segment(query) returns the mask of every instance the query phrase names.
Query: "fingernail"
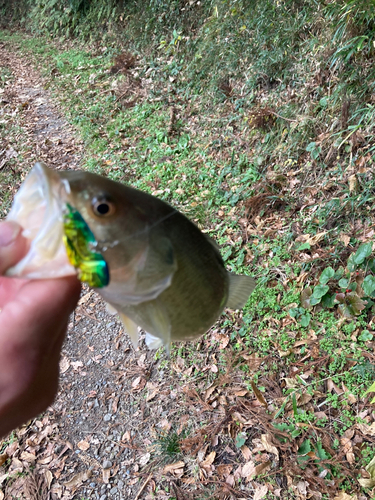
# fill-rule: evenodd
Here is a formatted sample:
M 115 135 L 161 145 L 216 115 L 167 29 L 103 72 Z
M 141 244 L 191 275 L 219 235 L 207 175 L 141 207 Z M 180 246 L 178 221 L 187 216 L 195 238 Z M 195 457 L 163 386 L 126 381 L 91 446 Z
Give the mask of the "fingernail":
M 4 247 L 8 246 L 15 241 L 21 230 L 21 226 L 13 221 L 5 221 L 0 223 L 0 247 Z

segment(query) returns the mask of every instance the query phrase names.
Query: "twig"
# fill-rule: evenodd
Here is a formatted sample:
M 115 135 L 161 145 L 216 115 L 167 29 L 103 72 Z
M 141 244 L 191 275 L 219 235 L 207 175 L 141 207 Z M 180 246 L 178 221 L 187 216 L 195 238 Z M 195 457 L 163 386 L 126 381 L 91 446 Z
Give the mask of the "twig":
M 141 494 L 148 483 L 152 475 L 152 473 L 150 473 L 148 477 L 140 489 L 138 493 L 134 499 L 134 500 L 138 500 Z
M 270 113 L 274 115 L 279 118 L 280 118 L 289 122 L 296 122 L 297 124 L 298 120 L 293 119 L 289 119 L 280 115 L 279 114 L 275 112 L 270 110 Z

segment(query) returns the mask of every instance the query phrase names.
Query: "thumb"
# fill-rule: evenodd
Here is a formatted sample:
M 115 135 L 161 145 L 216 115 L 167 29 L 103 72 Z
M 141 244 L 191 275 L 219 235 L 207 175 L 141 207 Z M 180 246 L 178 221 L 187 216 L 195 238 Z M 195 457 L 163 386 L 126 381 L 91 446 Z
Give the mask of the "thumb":
M 14 221 L 4 221 L 0 223 L 0 275 L 4 274 L 6 270 L 17 263 L 25 254 L 27 250 L 27 239 L 21 236 L 22 227 Z

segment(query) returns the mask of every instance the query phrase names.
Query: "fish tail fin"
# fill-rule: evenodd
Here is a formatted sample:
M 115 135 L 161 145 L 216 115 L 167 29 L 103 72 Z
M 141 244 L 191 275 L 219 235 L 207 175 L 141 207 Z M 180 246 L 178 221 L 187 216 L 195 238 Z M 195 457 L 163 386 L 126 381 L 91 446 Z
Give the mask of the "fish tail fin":
M 226 306 L 232 309 L 238 309 L 243 308 L 256 285 L 256 281 L 252 277 L 243 275 L 237 275 L 232 273 L 228 273 L 229 277 L 229 293 L 227 302 Z

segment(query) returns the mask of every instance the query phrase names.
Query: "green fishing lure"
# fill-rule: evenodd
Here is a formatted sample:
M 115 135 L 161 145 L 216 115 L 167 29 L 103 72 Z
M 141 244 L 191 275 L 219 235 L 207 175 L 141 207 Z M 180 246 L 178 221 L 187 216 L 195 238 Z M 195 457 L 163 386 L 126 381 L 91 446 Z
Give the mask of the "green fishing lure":
M 101 288 L 109 285 L 109 273 L 108 266 L 101 254 L 92 251 L 89 246 L 97 243 L 92 232 L 78 211 L 73 208 L 70 204 L 66 204 L 67 211 L 64 215 L 63 228 L 64 226 L 64 243 L 67 251 L 67 255 L 70 262 L 78 271 L 78 278 L 93 288 Z

